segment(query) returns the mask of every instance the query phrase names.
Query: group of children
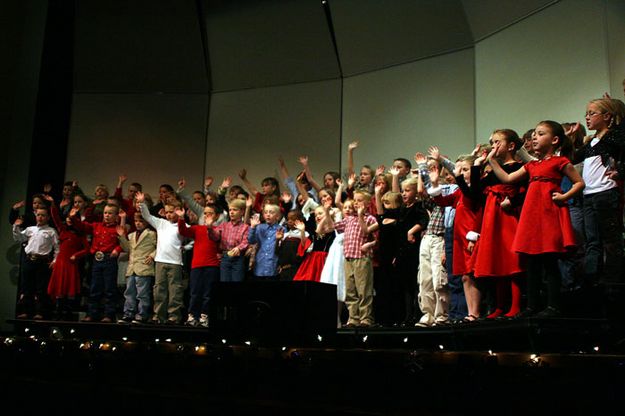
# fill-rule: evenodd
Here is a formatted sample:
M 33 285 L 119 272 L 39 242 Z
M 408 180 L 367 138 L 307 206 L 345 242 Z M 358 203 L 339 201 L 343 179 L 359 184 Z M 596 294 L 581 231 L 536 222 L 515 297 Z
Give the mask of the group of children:
M 429 327 L 448 323 L 533 316 L 554 317 L 562 315 L 561 290 L 582 285 L 604 285 L 608 294 L 623 280 L 623 187 L 625 139 L 625 105 L 619 100 L 606 97 L 588 102 L 585 126 L 596 133 L 587 137 L 579 123 L 562 124 L 548 120 L 539 122 L 525 141 L 511 129 L 496 129 L 487 143 L 451 162 L 435 146 L 415 155 L 415 168 L 409 160 L 397 157 L 390 168 L 363 166 L 357 176 L 354 170 L 354 153 L 360 143 L 349 143 L 347 181 L 336 172 L 326 172 L 320 185 L 312 174 L 307 157 L 300 157 L 301 172 L 293 179 L 283 159 L 279 159 L 281 177 L 289 192 L 281 192 L 278 178 L 266 177 L 258 190 L 248 179 L 245 168 L 238 173 L 247 191 L 227 177 L 215 192 L 209 190 L 213 179 L 206 178 L 204 191 L 186 192 L 186 180 L 180 179 L 177 192 L 169 185 L 161 185 L 156 205 L 136 182 L 122 198 L 122 186 L 127 178 L 121 175 L 113 199 L 102 184 L 96 188 L 96 197 L 90 204 L 75 182 L 66 184 L 59 205 L 47 194 L 33 196 L 32 212 L 17 216 L 24 203 L 15 204 L 11 219 L 15 240 L 24 243 L 17 318 L 44 319 L 46 297 L 52 298 L 63 313 L 81 290 L 81 258 L 90 260 L 88 306 L 84 321 L 119 322 L 208 325 L 211 289 L 215 282 L 298 280 L 331 283 L 337 286 L 338 324 L 349 328 L 394 325 Z M 119 254 L 128 252 L 123 312 L 117 311 Z M 582 246 L 583 274 L 570 266 Z M 576 204 L 583 207 L 581 216 L 573 215 Z M 55 227 L 48 224 L 51 214 Z

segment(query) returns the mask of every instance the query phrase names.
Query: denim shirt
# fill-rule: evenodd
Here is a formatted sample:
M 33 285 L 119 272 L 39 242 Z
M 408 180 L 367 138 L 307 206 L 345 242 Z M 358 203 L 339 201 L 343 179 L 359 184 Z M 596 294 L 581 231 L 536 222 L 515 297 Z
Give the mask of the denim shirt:
M 278 257 L 276 253 L 276 232 L 283 227 L 277 223 L 270 225 L 263 223 L 249 229 L 248 242 L 251 244 L 259 243 L 258 244 L 255 260 L 254 271 L 255 276 L 273 276 L 277 275 L 277 269 Z

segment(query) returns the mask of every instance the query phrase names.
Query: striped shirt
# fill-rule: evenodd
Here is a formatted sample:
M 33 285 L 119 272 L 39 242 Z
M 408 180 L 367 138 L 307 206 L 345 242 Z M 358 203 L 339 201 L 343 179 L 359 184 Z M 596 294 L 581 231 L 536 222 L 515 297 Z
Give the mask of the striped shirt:
M 361 258 L 368 257 L 368 254 L 363 254 L 361 250 L 362 245 L 369 241 L 369 234 L 364 234 L 357 215 L 352 216 L 349 216 L 335 223 L 335 228 L 338 233 L 344 232 L 344 255 L 346 259 Z M 369 226 L 377 224 L 377 220 L 370 214 L 366 213 L 364 216 L 365 223 Z

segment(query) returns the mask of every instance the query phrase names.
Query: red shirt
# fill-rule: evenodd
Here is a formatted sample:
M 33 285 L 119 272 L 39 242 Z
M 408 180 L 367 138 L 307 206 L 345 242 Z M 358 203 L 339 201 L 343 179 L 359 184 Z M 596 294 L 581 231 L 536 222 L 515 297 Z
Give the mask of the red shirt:
M 191 267 L 194 268 L 220 265 L 220 261 L 217 255 L 218 251 L 218 243 L 210 239 L 208 235 L 208 227 L 204 225 L 192 225 L 191 227 L 187 227 L 183 219 L 179 219 L 178 224 L 178 229 L 180 234 L 185 237 L 194 239 L 194 244 L 192 262 Z
M 84 233 L 93 235 L 90 252 L 93 254 L 99 251 L 104 253 L 109 254 L 113 251 L 119 253 L 123 251 L 118 241 L 118 235 L 116 229 L 117 224 L 112 224 L 108 225 L 102 222 L 96 223 L 82 222 L 78 216 L 71 217 L 73 226 Z

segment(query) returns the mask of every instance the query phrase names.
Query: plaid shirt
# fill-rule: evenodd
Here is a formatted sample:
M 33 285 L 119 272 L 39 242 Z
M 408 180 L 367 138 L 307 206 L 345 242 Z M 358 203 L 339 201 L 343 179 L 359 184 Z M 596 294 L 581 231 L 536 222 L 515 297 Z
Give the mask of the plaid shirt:
M 236 224 L 230 221 L 219 224 L 218 226 L 209 228 L 209 235 L 212 240 L 221 242 L 219 247 L 221 251 L 228 251 L 238 247 L 242 254 L 249 246 L 248 239 L 249 225 L 248 225 L 241 221 Z
M 358 216 L 354 215 L 355 216 L 348 216 L 335 224 L 335 228 L 337 232 L 344 232 L 344 255 L 346 259 L 369 257 L 361 252 L 361 246 L 369 241 L 369 234 L 364 233 L 361 227 Z M 366 213 L 364 216 L 365 223 L 369 226 L 377 224 L 377 220 L 370 214 Z
M 445 232 L 445 211 L 444 207 L 439 206 L 434 203 L 432 199 L 426 200 L 426 207 L 430 213 L 430 218 L 427 227 L 425 231 L 425 235 L 429 235 L 444 236 Z

